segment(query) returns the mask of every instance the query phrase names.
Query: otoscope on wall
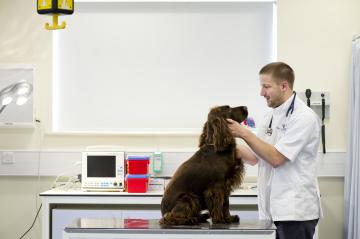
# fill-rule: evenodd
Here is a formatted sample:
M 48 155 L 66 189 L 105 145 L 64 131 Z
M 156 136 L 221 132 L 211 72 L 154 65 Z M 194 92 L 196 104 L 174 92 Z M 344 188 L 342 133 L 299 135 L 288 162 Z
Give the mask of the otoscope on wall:
M 325 140 L 325 125 L 324 121 L 325 117 L 325 106 L 326 108 L 325 99 L 325 94 L 323 93 L 320 94 L 320 92 L 314 92 L 314 94 L 313 94 L 315 99 L 313 101 L 313 110 L 316 112 L 318 112 L 320 118 L 320 112 L 321 114 L 321 118 L 322 122 L 321 131 L 322 147 L 324 155 L 326 153 Z M 308 107 L 311 107 L 311 101 L 310 99 L 312 95 L 312 93 L 311 89 L 306 89 L 305 92 L 306 102 Z M 321 106 L 321 113 L 319 110 L 320 108 L 317 107 Z M 319 96 L 321 96 L 321 104 L 320 101 Z
M 309 108 L 311 104 L 310 104 L 311 90 L 310 89 L 306 89 L 305 94 L 305 95 L 307 99 L 307 105 Z

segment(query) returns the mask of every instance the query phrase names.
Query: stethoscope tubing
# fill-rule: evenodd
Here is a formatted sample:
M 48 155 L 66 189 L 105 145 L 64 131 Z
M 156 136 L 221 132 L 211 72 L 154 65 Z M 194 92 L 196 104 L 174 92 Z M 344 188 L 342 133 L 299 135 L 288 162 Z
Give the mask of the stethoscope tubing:
M 293 90 L 294 96 L 290 105 L 288 109 L 287 110 L 286 115 L 286 119 L 288 116 L 290 112 L 290 116 L 293 113 L 294 109 L 294 105 L 296 96 L 296 92 L 294 91 Z M 272 115 L 269 125 L 265 133 L 270 136 L 271 136 L 273 131 L 272 128 L 273 115 Z

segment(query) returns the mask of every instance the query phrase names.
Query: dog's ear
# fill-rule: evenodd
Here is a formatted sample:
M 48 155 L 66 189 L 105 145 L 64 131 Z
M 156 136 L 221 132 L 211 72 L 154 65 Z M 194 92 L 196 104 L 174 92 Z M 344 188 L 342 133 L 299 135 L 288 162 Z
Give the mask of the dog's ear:
M 207 123 L 205 123 L 203 127 L 203 129 L 199 139 L 199 148 L 206 144 L 207 132 L 208 131 L 207 127 Z
M 214 147 L 216 152 L 220 152 L 226 150 L 230 145 L 234 145 L 235 144 L 235 140 L 228 128 L 228 127 L 227 123 L 225 119 L 221 117 L 215 117 L 207 121 L 208 130 L 206 139 L 206 143 L 210 144 L 214 144 Z

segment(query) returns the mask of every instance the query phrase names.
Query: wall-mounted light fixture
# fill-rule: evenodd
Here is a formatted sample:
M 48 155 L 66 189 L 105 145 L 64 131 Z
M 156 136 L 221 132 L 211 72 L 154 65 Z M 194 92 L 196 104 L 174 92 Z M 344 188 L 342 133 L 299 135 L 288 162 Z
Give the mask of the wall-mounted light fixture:
M 0 92 L 0 105 L 1 103 L 0 114 L 1 114 L 6 107 L 8 105 L 14 101 L 18 105 L 22 105 L 26 103 L 31 95 L 33 90 L 33 85 L 25 80 L 22 80 L 16 83 L 12 84 L 11 84 L 3 88 Z

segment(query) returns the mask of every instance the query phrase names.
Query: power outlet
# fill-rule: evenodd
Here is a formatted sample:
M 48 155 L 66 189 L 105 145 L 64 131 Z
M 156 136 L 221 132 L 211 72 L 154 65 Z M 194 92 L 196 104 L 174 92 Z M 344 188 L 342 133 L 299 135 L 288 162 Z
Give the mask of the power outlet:
M 14 164 L 14 153 L 12 152 L 3 152 L 2 154 L 1 163 L 4 164 Z

